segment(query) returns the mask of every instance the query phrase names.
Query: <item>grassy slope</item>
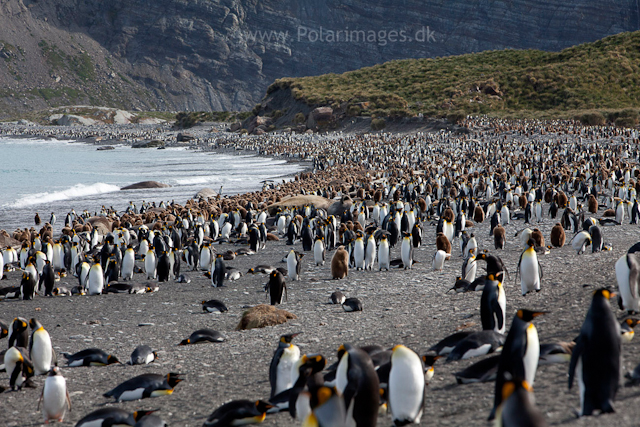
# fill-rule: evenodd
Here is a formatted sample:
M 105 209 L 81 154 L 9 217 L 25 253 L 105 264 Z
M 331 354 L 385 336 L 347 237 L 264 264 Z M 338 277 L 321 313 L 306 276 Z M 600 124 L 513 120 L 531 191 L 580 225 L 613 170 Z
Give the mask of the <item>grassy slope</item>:
M 354 106 L 350 111 L 356 115 L 360 107 L 367 114 L 383 116 L 425 114 L 442 116 L 453 113 L 468 113 L 528 117 L 559 116 L 594 110 L 607 111 L 640 107 L 640 31 L 611 36 L 596 42 L 579 45 L 557 52 L 546 52 L 534 50 L 515 50 L 493 51 L 442 58 L 394 61 L 338 75 L 330 74 L 314 77 L 278 79 L 269 89 L 268 93 L 280 88 L 291 88 L 295 98 L 312 105 L 347 103 Z

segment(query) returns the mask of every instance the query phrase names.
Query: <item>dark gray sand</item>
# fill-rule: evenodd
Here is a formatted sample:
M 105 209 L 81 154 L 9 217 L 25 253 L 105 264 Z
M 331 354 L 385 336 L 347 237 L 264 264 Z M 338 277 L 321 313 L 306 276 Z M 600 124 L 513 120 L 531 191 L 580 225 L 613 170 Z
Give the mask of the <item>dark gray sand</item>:
M 417 250 L 414 270 L 383 272 L 351 272 L 346 280 L 330 280 L 330 263 L 315 268 L 311 251 L 303 260 L 302 280 L 288 283 L 288 300 L 281 306 L 299 317 L 284 325 L 240 332 L 234 330 L 245 307 L 267 302 L 261 288 L 267 277 L 248 275 L 215 290 L 201 273 L 183 271 L 192 278 L 191 284 L 164 283 L 158 293 L 139 295 L 115 295 L 43 298 L 0 303 L 0 318 L 8 321 L 17 316 L 38 318 L 51 335 L 61 367 L 66 363 L 60 352 L 74 352 L 90 347 L 98 347 L 126 361 L 136 346 L 145 343 L 159 352 L 160 360 L 146 366 L 122 366 L 63 368 L 72 402 L 72 410 L 63 425 L 72 425 L 85 415 L 108 404 L 131 410 L 160 408 L 158 414 L 173 426 L 199 426 L 216 407 L 230 400 L 267 398 L 269 394 L 268 366 L 280 334 L 304 331 L 295 341 L 304 353 L 321 353 L 333 364 L 337 348 L 343 343 L 392 345 L 402 343 L 421 353 L 442 338 L 460 328 L 481 329 L 479 313 L 480 292 L 461 294 L 447 293 L 462 265 L 457 240 L 453 244 L 453 255 L 442 273 L 432 271 L 431 259 L 435 249 L 435 226 L 426 225 L 424 234 L 427 244 Z M 473 228 L 481 248 L 499 254 L 510 272 L 510 279 L 506 281 L 508 323 L 518 308 L 532 308 L 551 312 L 535 320 L 541 343 L 570 340 L 577 336 L 595 286 L 616 285 L 614 263 L 640 236 L 639 226 L 627 225 L 603 228 L 605 242 L 614 246 L 611 252 L 577 255 L 569 243 L 539 258 L 544 274 L 541 293 L 521 297 L 520 285 L 514 281 L 521 240 L 513 236 L 523 225 L 521 220 L 506 226 L 508 240 L 505 251 L 493 251 L 493 238 L 489 238 L 488 221 Z M 621 388 L 616 398 L 616 414 L 576 419 L 574 409 L 580 407 L 577 386 L 567 391 L 568 364 L 539 366 L 534 387 L 538 407 L 551 425 L 637 426 L 640 413 L 640 388 Z M 493 403 L 494 384 L 457 385 L 452 374 L 480 359 L 448 363 L 437 361 L 433 380 L 427 389 L 422 425 L 484 425 Z M 177 386 L 173 395 L 117 404 L 101 395 L 121 382 L 141 373 L 184 373 L 186 380 Z M 0 394 L 0 426 L 30 426 L 42 424 L 42 414 L 35 409 L 45 377 L 34 379 L 39 388 Z M 268 242 L 267 249 L 254 255 L 226 262 L 244 272 L 260 263 L 287 267 L 280 261 L 290 248 L 282 242 Z M 221 331 L 227 339 L 224 343 L 211 343 L 180 347 L 175 346 L 193 331 L 204 327 Z M 345 313 L 340 306 L 326 304 L 332 291 L 338 289 L 363 301 L 364 312 Z M 640 360 L 640 337 L 623 346 L 624 370 L 632 370 Z M 222 314 L 203 314 L 200 301 L 216 298 L 226 302 L 230 312 Z M 269 416 L 263 425 L 291 426 L 301 424 L 286 413 Z M 556 221 L 547 217 L 539 227 L 547 238 Z M 12 272 L 2 286 L 19 284 L 19 272 Z M 378 425 L 391 425 L 390 416 L 380 415 Z M 0 384 L 8 386 L 8 377 L 2 372 Z M 75 285 L 75 279 L 65 278 L 61 284 Z M 399 257 L 400 247 L 392 249 L 392 257 Z M 624 315 L 612 304 L 619 319 Z M 144 281 L 139 273 L 134 280 Z M 0 341 L 4 349 L 7 339 Z

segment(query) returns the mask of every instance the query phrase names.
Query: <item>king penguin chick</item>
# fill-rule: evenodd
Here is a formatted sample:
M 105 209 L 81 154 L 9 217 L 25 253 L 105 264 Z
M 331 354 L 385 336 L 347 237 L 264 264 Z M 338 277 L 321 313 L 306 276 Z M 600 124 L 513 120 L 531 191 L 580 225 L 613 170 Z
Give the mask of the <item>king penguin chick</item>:
M 343 246 L 339 246 L 332 258 L 331 263 L 331 273 L 332 279 L 342 279 L 348 276 L 349 266 L 348 253 Z
M 543 276 L 542 270 L 539 263 L 535 249 L 535 243 L 533 239 L 529 239 L 528 244 L 528 248 L 524 250 L 521 254 L 518 266 L 518 271 L 520 275 L 521 283 L 521 288 L 523 296 L 532 291 L 540 292 L 540 288 L 541 280 Z M 517 274 L 516 275 L 516 281 L 517 279 Z
M 293 367 L 300 358 L 300 348 L 292 343 L 292 339 L 301 333 L 294 333 L 292 334 L 286 334 L 281 336 L 279 342 L 278 347 L 274 353 L 270 366 L 269 375 L 269 379 L 271 386 L 271 393 L 270 398 L 272 398 L 277 394 L 293 386 L 292 373 Z
M 66 381 L 57 367 L 53 367 L 49 372 L 48 376 L 45 381 L 40 400 L 42 404 L 43 415 L 45 424 L 48 424 L 50 420 L 55 420 L 59 422 L 63 422 L 66 412 L 71 409 L 71 404 L 68 391 L 66 385 Z
M 590 416 L 594 410 L 599 410 L 605 413 L 615 412 L 613 402 L 619 386 L 621 359 L 621 348 L 620 327 L 609 305 L 609 300 L 613 296 L 608 289 L 597 289 L 594 294 L 591 305 L 587 313 L 571 357 L 568 384 L 571 390 L 575 376 L 579 384 L 581 408 L 579 416 Z

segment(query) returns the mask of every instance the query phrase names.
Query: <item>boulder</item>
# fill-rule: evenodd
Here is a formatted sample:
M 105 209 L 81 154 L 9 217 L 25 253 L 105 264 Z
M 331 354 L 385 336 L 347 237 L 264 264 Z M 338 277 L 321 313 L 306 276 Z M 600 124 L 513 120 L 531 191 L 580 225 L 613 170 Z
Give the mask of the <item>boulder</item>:
M 18 248 L 21 246 L 21 242 L 8 235 L 5 230 L 1 230 L 4 232 L 0 234 L 0 248 L 4 249 L 10 246 L 14 248 Z
M 262 126 L 262 127 L 266 128 L 270 125 L 272 124 L 272 119 L 270 117 L 264 116 L 254 116 L 250 121 L 247 127 L 247 129 L 248 133 L 252 133 L 255 129 Z
M 144 181 L 136 183 L 135 183 L 128 186 L 122 187 L 121 190 L 148 189 L 155 188 L 166 188 L 170 187 L 170 185 L 162 183 L 155 181 Z
M 123 110 L 115 110 L 115 113 L 113 117 L 113 123 L 116 124 L 130 124 L 131 122 L 136 116 L 133 114 Z
M 153 140 L 149 141 L 139 141 L 132 144 L 132 148 L 160 148 L 165 146 L 164 141 L 156 140 Z
M 196 199 L 202 198 L 205 199 L 210 198 L 208 197 L 214 198 L 218 196 L 218 193 L 214 190 L 210 188 L 204 188 L 198 192 L 194 197 Z
M 55 120 L 55 124 L 62 126 L 89 126 L 93 125 L 97 123 L 97 121 L 90 118 L 75 115 L 71 115 L 65 114 Z M 54 115 L 53 117 L 58 115 Z
M 186 133 L 178 133 L 176 138 L 177 140 L 177 142 L 187 142 L 195 139 L 195 138 L 192 134 Z
M 243 313 L 242 317 L 237 327 L 237 330 L 244 330 L 256 328 L 262 328 L 268 326 L 273 326 L 284 323 L 292 319 L 297 319 L 297 316 L 285 310 L 279 309 L 273 306 L 264 304 L 260 304 L 251 308 Z
M 229 128 L 229 132 L 235 132 L 241 129 L 241 123 L 239 122 L 235 122 L 231 124 Z
M 322 107 L 318 107 L 311 111 L 307 119 L 307 128 L 314 130 L 328 126 L 335 121 L 333 114 L 333 108 L 326 106 Z

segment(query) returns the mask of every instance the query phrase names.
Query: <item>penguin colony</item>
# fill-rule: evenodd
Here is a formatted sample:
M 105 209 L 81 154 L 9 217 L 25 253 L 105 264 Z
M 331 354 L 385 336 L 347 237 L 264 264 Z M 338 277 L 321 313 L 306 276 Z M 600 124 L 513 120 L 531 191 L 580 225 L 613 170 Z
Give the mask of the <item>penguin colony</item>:
M 545 395 L 569 395 L 579 417 L 625 410 L 626 403 L 614 400 L 622 385 L 619 375 L 624 363 L 640 362 L 624 348 L 632 345 L 640 302 L 638 291 L 640 261 L 637 224 L 638 154 L 631 136 L 613 128 L 586 128 L 572 123 L 506 122 L 476 119 L 468 136 L 441 133 L 402 138 L 391 135 L 344 137 L 321 157 L 313 158 L 315 173 L 303 173 L 292 183 L 266 184 L 262 192 L 232 197 L 190 200 L 183 206 L 173 202 L 131 204 L 123 214 L 107 208 L 96 214 L 70 212 L 61 236 L 53 236 L 54 213 L 39 231 L 26 229 L 14 232 L 22 247 L 2 250 L 3 273 L 8 279 L 0 294 L 16 317 L 1 328 L 9 343 L 1 361 L 8 376 L 0 376 L 0 386 L 27 394 L 30 386 L 41 388 L 41 411 L 46 422 L 72 417 L 80 427 L 105 418 L 127 425 L 163 425 L 163 411 L 154 414 L 144 400 L 131 412 L 121 409 L 118 402 L 152 398 L 174 400 L 186 388 L 180 382 L 198 381 L 190 375 L 164 370 L 153 363 L 178 351 L 194 352 L 199 363 L 210 365 L 212 355 L 233 342 L 236 333 L 216 330 L 216 319 L 179 332 L 180 338 L 160 353 L 146 343 L 131 347 L 130 358 L 119 344 L 118 356 L 132 367 L 149 365 L 153 369 L 124 375 L 94 396 L 116 404 L 81 414 L 69 413 L 74 385 L 82 380 L 72 371 L 82 368 L 89 377 L 95 369 L 117 370 L 118 358 L 90 344 L 63 354 L 66 364 L 54 354 L 56 326 L 21 316 L 46 297 L 63 296 L 85 305 L 105 294 L 153 294 L 118 298 L 155 298 L 206 282 L 194 304 L 217 319 L 245 308 L 226 304 L 232 291 L 251 279 L 264 294 L 258 301 L 289 308 L 302 299 L 317 299 L 317 307 L 332 315 L 358 319 L 381 305 L 367 297 L 368 286 L 387 287 L 385 293 L 402 291 L 403 284 L 415 279 L 424 287 L 439 287 L 438 298 L 460 304 L 470 316 L 456 328 L 442 330 L 433 321 L 424 339 L 406 337 L 400 328 L 392 338 L 371 331 L 362 341 L 317 343 L 302 322 L 281 336 L 262 372 L 271 392 L 257 393 L 245 385 L 244 395 L 202 400 L 197 424 L 213 426 L 259 423 L 269 419 L 299 425 L 438 424 L 439 412 L 424 410 L 437 392 L 427 384 L 490 383 L 482 390 L 492 403 L 484 408 L 486 416 L 504 425 L 548 425 L 547 415 L 535 388 L 535 379 L 550 373 L 537 366 L 565 363 L 564 374 Z M 583 277 L 571 272 L 586 304 L 572 311 L 583 321 L 566 326 L 566 341 L 543 341 L 547 317 L 552 317 L 558 271 L 547 272 L 553 257 L 572 262 L 588 258 L 609 267 L 599 277 Z M 625 247 L 613 246 L 607 236 L 622 228 L 630 233 Z M 432 322 L 429 305 L 443 304 L 426 301 L 421 312 L 411 312 L 416 321 Z M 285 141 L 279 149 L 292 155 L 303 149 L 308 155 L 315 150 Z M 297 204 L 279 203 L 289 194 L 302 194 L 307 201 Z M 363 147 L 350 158 L 334 154 L 341 147 Z M 327 281 L 331 291 L 317 296 L 318 279 Z M 602 135 L 623 140 L 613 144 L 591 142 Z M 445 379 L 433 374 L 455 367 L 455 378 Z M 639 368 L 628 373 L 628 384 L 640 382 Z M 314 203 L 312 195 L 336 200 L 330 204 Z M 17 311 L 8 302 L 26 299 Z M 532 143 L 518 143 L 524 137 L 538 136 Z

